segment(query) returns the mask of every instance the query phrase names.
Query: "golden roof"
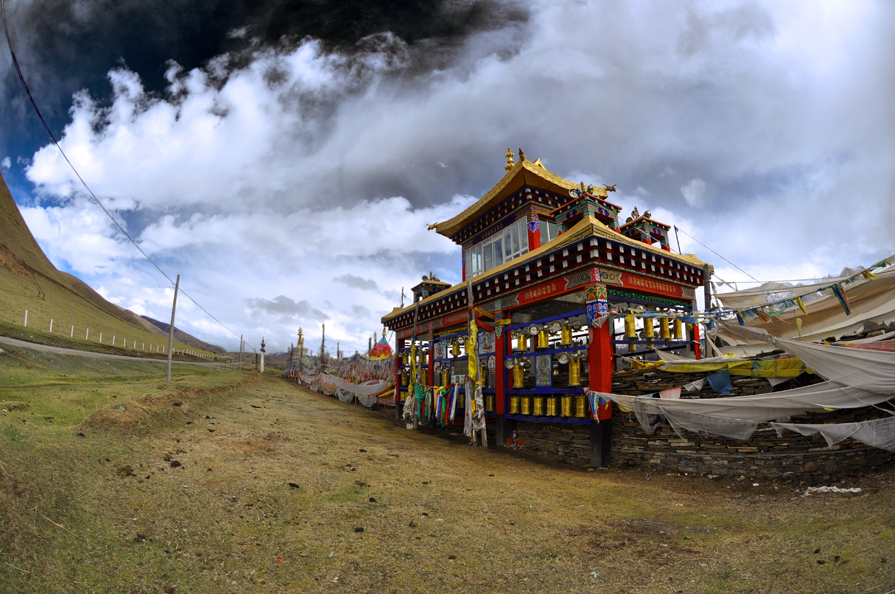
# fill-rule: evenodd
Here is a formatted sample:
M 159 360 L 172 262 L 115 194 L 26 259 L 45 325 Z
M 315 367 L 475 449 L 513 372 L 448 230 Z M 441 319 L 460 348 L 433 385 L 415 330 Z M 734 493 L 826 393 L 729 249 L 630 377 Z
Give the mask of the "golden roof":
M 450 238 L 478 217 L 510 196 L 526 185 L 532 185 L 538 188 L 557 194 L 567 194 L 570 189 L 576 188 L 580 186 L 547 170 L 538 158 L 534 161 L 524 160 L 516 163 L 492 189 L 472 205 L 450 220 L 438 223 L 435 227 L 438 233 Z M 601 187 L 594 188 L 593 194 L 602 198 L 608 197 L 606 189 Z

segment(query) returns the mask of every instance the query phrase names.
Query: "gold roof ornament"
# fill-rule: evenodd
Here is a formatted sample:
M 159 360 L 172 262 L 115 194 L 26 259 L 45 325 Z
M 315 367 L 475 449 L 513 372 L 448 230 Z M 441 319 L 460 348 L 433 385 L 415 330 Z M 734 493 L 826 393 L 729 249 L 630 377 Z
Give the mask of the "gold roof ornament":
M 515 166 L 514 159 L 514 154 L 509 146 L 506 155 L 507 159 L 507 163 L 505 166 L 505 171 L 510 171 Z

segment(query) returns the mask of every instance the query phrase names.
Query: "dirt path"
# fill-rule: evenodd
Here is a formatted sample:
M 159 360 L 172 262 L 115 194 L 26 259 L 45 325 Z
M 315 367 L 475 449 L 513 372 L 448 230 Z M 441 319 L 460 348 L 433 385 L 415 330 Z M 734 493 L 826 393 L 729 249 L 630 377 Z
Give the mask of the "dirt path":
M 885 592 L 895 584 L 892 532 L 895 527 L 891 473 L 868 479 L 861 494 L 805 497 L 790 488 L 615 470 L 590 473 L 538 464 L 495 450 L 482 450 L 395 426 L 388 416 L 302 390 L 279 378 L 267 377 L 237 390 L 186 394 L 166 404 L 166 417 L 152 428 L 61 428 L 42 437 L 18 432 L 0 451 L 0 510 L 14 502 L 23 511 L 17 533 L 0 531 L 0 583 L 14 584 L 16 591 L 81 592 L 747 592 Z M 18 491 L 8 486 L 14 475 Z

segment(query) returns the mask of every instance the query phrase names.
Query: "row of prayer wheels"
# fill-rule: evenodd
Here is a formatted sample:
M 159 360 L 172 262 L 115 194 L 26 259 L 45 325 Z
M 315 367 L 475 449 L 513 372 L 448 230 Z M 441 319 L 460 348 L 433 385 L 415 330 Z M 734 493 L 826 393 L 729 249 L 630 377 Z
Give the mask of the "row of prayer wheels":
M 582 418 L 587 418 L 587 401 L 585 396 L 568 394 L 559 396 L 549 395 L 545 396 L 539 395 L 512 395 L 508 398 L 509 402 L 508 414 L 515 415 L 523 415 L 555 417 L 556 416 Z
M 664 317 L 659 318 L 659 339 L 666 340 L 673 338 L 679 341 L 683 336 L 683 328 L 682 321 L 675 317 L 670 327 L 669 318 Z M 629 340 L 633 340 L 637 338 L 637 334 L 635 326 L 635 316 L 631 314 L 625 315 L 625 338 Z M 644 317 L 642 335 L 644 339 L 650 342 L 655 339 L 655 328 L 653 322 L 653 318 Z M 634 344 L 628 344 L 628 350 L 632 352 L 636 348 Z

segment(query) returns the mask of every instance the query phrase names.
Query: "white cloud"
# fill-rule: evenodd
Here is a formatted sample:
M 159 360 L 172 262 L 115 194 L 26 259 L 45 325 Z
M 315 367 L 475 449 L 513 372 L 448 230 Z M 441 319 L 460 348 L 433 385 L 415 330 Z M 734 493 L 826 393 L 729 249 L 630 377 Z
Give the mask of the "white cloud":
M 78 94 L 60 143 L 93 190 L 134 233 L 140 245 L 171 274 L 182 273 L 185 289 L 238 334 L 264 334 L 272 349 L 284 349 L 302 323 L 311 342 L 318 322 L 262 305 L 282 297 L 327 316 L 327 336 L 361 349 L 382 315 L 431 268 L 442 278 L 459 281 L 459 248 L 425 227 L 456 215 L 501 178 L 507 143 L 576 182 L 619 184 L 610 200 L 625 208 L 651 209 L 655 219 L 676 226 L 760 279 L 831 272 L 895 252 L 895 145 L 882 122 L 895 121 L 895 9 L 885 3 L 861 3 L 854 9 L 827 3 L 738 2 L 688 5 L 554 1 L 534 3 L 529 23 L 469 37 L 446 66 L 429 72 L 418 67 L 421 50 L 387 34 L 367 38 L 357 56 L 329 52 L 312 40 L 291 48 L 255 48 L 245 67 L 226 55 L 190 72 L 169 63 L 167 95 L 147 95 L 137 75 L 122 68 L 110 73 L 111 99 Z M 41 204 L 22 210 L 52 260 L 63 261 L 93 284 L 106 286 L 117 300 L 164 318 L 164 282 L 84 196 L 57 150 L 49 145 L 34 155 L 26 174 L 37 186 Z M 184 311 L 183 324 L 211 342 L 234 338 L 194 307 Z M 720 275 L 745 276 L 681 233 L 681 248 L 717 265 Z M 335 280 L 372 280 L 379 291 Z M 148 288 L 160 298 L 137 297 Z
M 6 169 L 10 169 L 11 167 L 11 161 L 10 157 L 7 156 L 0 161 L 0 168 Z
M 680 188 L 681 193 L 689 205 L 695 207 L 702 207 L 705 199 L 706 185 L 704 181 L 700 178 L 696 178 L 691 180 L 684 186 Z

